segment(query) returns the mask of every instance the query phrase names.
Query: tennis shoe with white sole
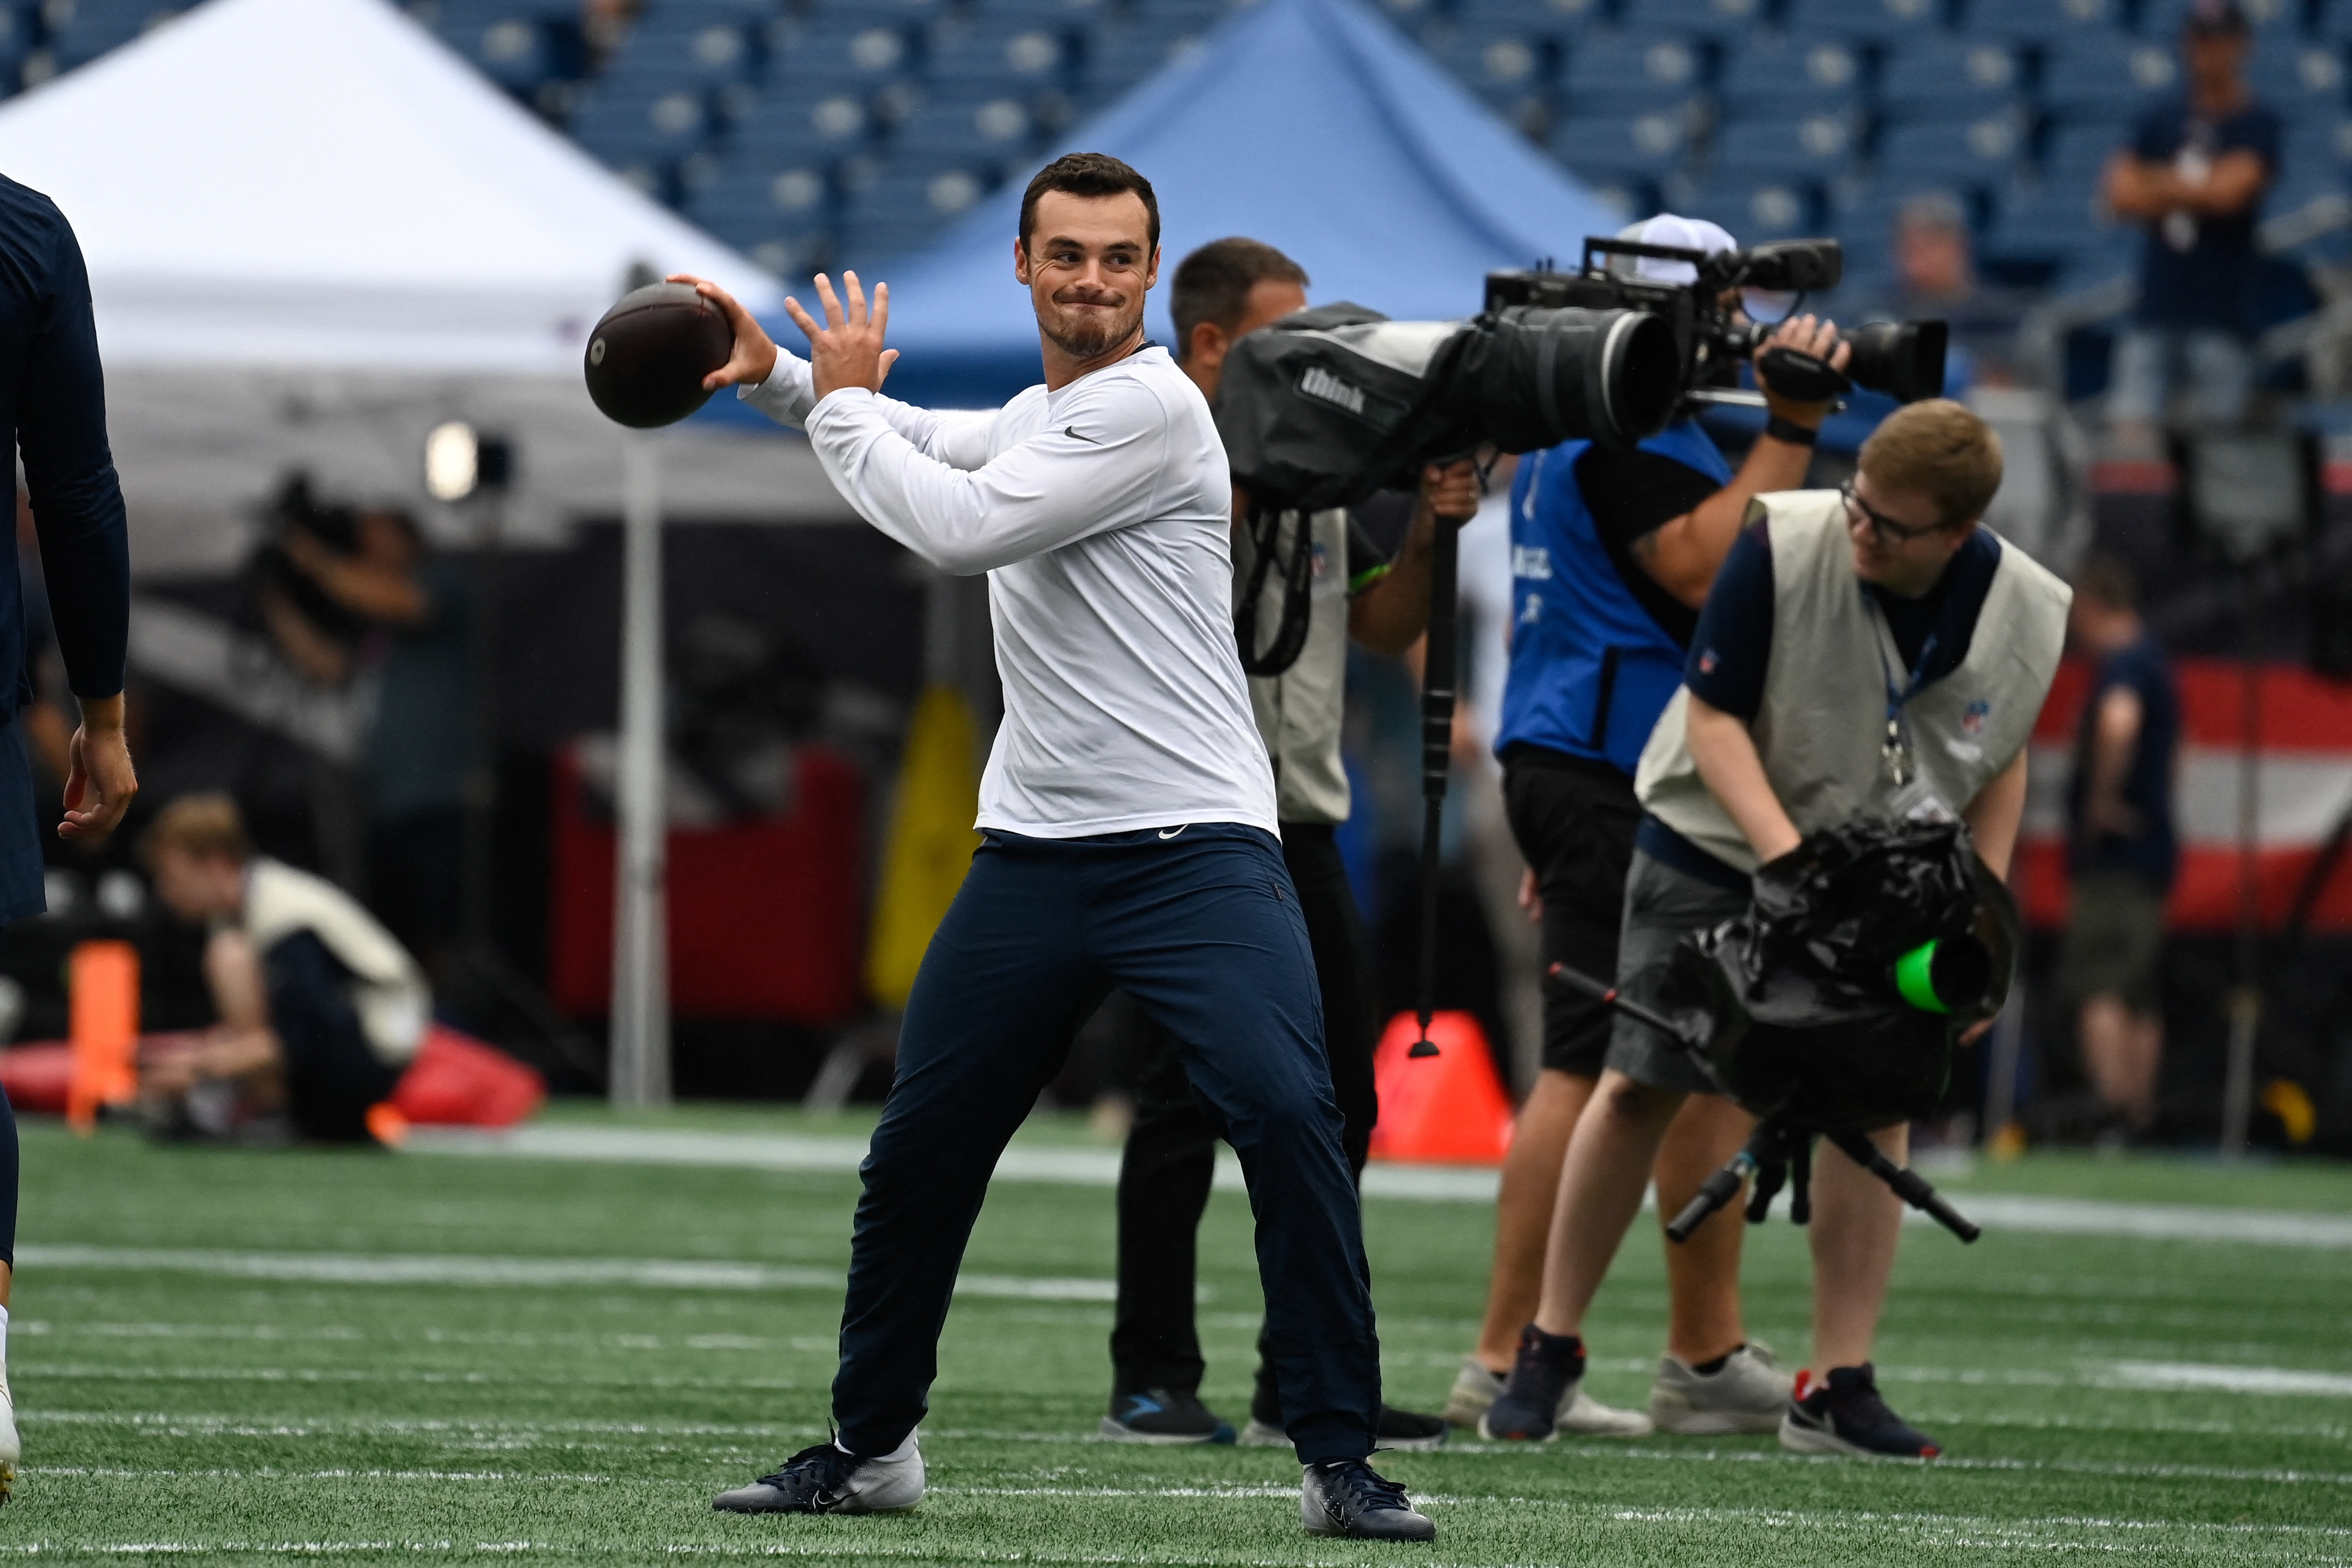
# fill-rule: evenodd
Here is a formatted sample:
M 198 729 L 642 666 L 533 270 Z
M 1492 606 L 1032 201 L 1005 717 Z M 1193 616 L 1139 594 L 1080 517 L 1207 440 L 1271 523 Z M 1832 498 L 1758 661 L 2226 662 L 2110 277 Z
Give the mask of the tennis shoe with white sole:
M 1574 1334 L 1552 1335 L 1529 1323 L 1522 1331 L 1511 1372 L 1503 1387 L 1478 1422 L 1478 1435 L 1489 1441 L 1546 1441 L 1557 1437 L 1561 1411 L 1571 1406 L 1588 1364 L 1581 1339 Z
M 1308 1534 L 1371 1540 L 1429 1542 L 1435 1536 L 1433 1522 L 1412 1508 L 1403 1487 L 1378 1475 L 1365 1460 L 1338 1460 L 1306 1466 L 1302 1484 L 1302 1521 Z
M 721 1493 L 713 1500 L 714 1511 L 744 1513 L 823 1513 L 853 1514 L 899 1512 L 915 1507 L 925 1491 L 925 1468 L 916 1438 L 911 1435 L 894 1454 L 877 1458 L 850 1455 L 832 1441 L 810 1447 L 793 1456 L 776 1471 L 743 1487 Z
M 1809 1372 L 1800 1372 L 1779 1431 L 1781 1447 L 1795 1452 L 1870 1458 L 1932 1459 L 1941 1453 L 1938 1444 L 1893 1414 L 1875 1388 L 1874 1364 L 1866 1363 L 1859 1366 L 1832 1368 L 1822 1381 L 1812 1382 Z
M 1648 1401 L 1648 1418 L 1660 1432 L 1693 1437 L 1777 1432 L 1791 1403 L 1791 1376 L 1777 1369 L 1770 1348 L 1753 1341 L 1730 1353 L 1712 1372 L 1701 1372 L 1671 1354 L 1662 1358 Z
M 1580 1380 L 1557 1415 L 1556 1428 L 1562 1433 L 1580 1436 L 1633 1437 L 1649 1435 L 1653 1428 L 1651 1418 L 1642 1412 L 1606 1406 L 1592 1398 Z M 1444 1406 L 1444 1418 L 1450 1425 L 1476 1432 L 1478 1423 L 1506 1385 L 1505 1376 L 1489 1371 L 1475 1355 L 1466 1356 Z
M 14 1416 L 13 1398 L 7 1381 L 5 1362 L 0 1362 L 0 1503 L 5 1503 L 12 1492 L 21 1458 L 21 1443 Z

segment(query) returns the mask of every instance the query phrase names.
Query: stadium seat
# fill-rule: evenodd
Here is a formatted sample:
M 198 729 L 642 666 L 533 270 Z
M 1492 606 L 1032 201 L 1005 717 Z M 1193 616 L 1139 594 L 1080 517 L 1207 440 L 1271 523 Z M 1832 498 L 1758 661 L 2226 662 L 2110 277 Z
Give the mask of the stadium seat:
M 1087 99 L 1107 100 L 1152 76 L 1167 65 L 1198 47 L 1202 32 L 1182 26 L 1168 26 L 1152 16 L 1133 25 L 1106 29 L 1093 37 L 1079 73 Z
M 927 103 L 894 131 L 890 140 L 895 162 L 904 166 L 984 163 L 996 166 L 1025 157 L 1034 138 L 1035 125 L 1030 109 L 1017 97 L 1001 92 L 986 97 L 942 97 Z
M 2134 115 L 2159 96 L 2177 89 L 2179 69 L 2173 51 L 2165 46 L 2115 34 L 2096 33 L 2070 37 L 2053 47 L 2042 68 L 2040 97 L 2045 108 L 2062 119 L 2123 119 Z
M 625 38 L 605 68 L 604 80 L 647 89 L 688 86 L 718 87 L 747 78 L 757 60 L 752 35 L 737 22 L 691 15 L 682 16 L 667 12 L 646 16 Z
M 2290 124 L 2318 117 L 2335 119 L 2347 108 L 2347 81 L 2343 45 L 2314 42 L 2278 31 L 2263 36 L 2258 42 L 2249 65 L 2249 81 L 2258 97 L 2286 118 Z
M 1902 45 L 1882 67 L 1878 94 L 1883 113 L 1890 119 L 1911 120 L 1936 119 L 1975 120 L 2014 109 L 2024 89 L 2024 73 L 2016 51 L 2002 40 L 1964 39 L 1930 35 Z
M 1022 26 L 1065 30 L 1089 28 L 1103 22 L 1116 9 L 1109 0 L 977 0 L 972 13 L 984 23 L 1013 23 Z
M 840 231 L 837 253 L 844 266 L 866 266 L 918 249 L 936 237 L 942 228 L 983 198 L 988 188 L 979 177 L 961 170 L 943 172 L 887 175 L 854 194 Z
M 136 37 L 150 27 L 168 20 L 184 7 L 166 0 L 79 0 L 79 4 L 65 7 L 65 20 L 52 27 L 49 44 L 59 69 L 70 69 Z
M 926 24 L 952 8 L 950 0 L 814 0 L 804 8 L 822 23 L 835 23 L 845 18 L 870 25 L 877 22 L 898 27 Z M 789 13 L 790 6 L 778 7 Z
M 615 168 L 639 167 L 673 159 L 700 146 L 709 128 L 709 105 L 700 95 L 686 89 L 653 94 L 602 90 L 601 84 L 585 94 L 572 119 L 571 133 L 593 154 Z
M 1804 38 L 1827 37 L 1868 44 L 1888 44 L 1914 37 L 1945 21 L 1949 8 L 1946 0 L 1788 0 L 1783 24 L 1790 36 Z
M 2050 47 L 2085 36 L 2097 37 L 2122 26 L 2126 19 L 2124 0 L 1963 0 L 1962 30 L 1975 36 Z
M 1818 232 L 1818 203 L 1814 191 L 1801 183 L 1775 181 L 1758 182 L 1745 177 L 1717 175 L 1688 193 L 1676 195 L 1677 212 L 1719 223 L 1744 246 L 1774 239 L 1802 237 Z
M 1539 124 L 1555 64 L 1552 48 L 1545 40 L 1513 30 L 1497 30 L 1457 26 L 1434 30 L 1428 41 L 1433 57 L 1498 113 L 1520 125 Z
M 874 25 L 862 16 L 845 24 L 832 16 L 824 16 L 812 26 L 782 39 L 784 46 L 769 66 L 770 87 L 793 80 L 803 84 L 802 90 L 822 92 L 871 89 L 912 76 L 917 59 L 908 31 L 898 26 Z
M 1706 61 L 1698 47 L 1687 40 L 1662 36 L 1592 36 L 1570 52 L 1562 82 L 1565 112 L 1574 115 L 1648 113 L 1685 109 L 1704 91 Z
M 2020 119 L 2003 112 L 1972 121 L 1927 120 L 1891 126 L 1883 134 L 1874 160 L 1883 178 L 1917 184 L 1982 188 L 2006 184 L 2011 180 L 2025 144 Z
M 2304 0 L 2237 0 L 2241 10 L 2260 37 L 2300 32 Z M 2137 29 L 2145 36 L 2168 42 L 2178 36 L 2193 0 L 2141 0 L 2137 21 Z
M 1743 37 L 1767 17 L 1768 8 L 1762 0 L 1622 0 L 1621 16 L 1626 26 L 1651 31 L 1725 40 Z
M 1556 121 L 1549 140 L 1549 149 L 1574 174 L 1593 181 L 1658 181 L 1672 173 L 1681 163 L 1688 141 L 1685 121 L 1673 114 L 1570 118 Z
M 1454 20 L 1463 27 L 1520 31 L 1529 36 L 1556 40 L 1573 40 L 1603 19 L 1603 8 L 1599 0 L 1459 0 L 1454 12 Z
M 735 154 L 755 156 L 772 164 L 803 161 L 823 162 L 854 152 L 866 144 L 871 118 L 860 99 L 845 92 L 819 98 L 794 92 L 764 96 L 732 128 L 730 141 Z
M 2044 149 L 2041 162 L 2042 179 L 2063 185 L 2095 183 L 2115 152 L 2131 143 L 2133 128 L 2127 123 L 2091 123 L 2063 125 L 2054 128 Z
M 2071 256 L 2108 242 L 2116 226 L 2097 202 L 2095 185 L 2046 180 L 2035 184 L 2020 184 L 2002 195 L 1979 247 L 1989 256 L 2003 262 L 2061 266 Z
M 2283 176 L 2295 179 L 2307 171 L 2321 172 L 2326 177 L 2342 183 L 2352 171 L 2352 120 L 2333 113 L 2324 117 L 2315 115 L 2289 123 L 2282 150 Z
M 755 163 L 727 163 L 713 179 L 688 193 L 683 207 L 687 216 L 722 240 L 750 255 L 773 271 L 799 270 L 803 258 L 814 263 L 818 246 L 830 235 L 831 213 L 826 182 L 819 170 L 804 167 L 774 168 Z
M 444 15 L 435 31 L 441 39 L 492 79 L 511 89 L 527 89 L 552 78 L 583 74 L 586 62 L 576 25 L 548 21 L 517 6 L 471 7 Z
M 1743 117 L 1782 115 L 1801 108 L 1810 111 L 1850 111 L 1857 107 L 1863 85 L 1862 59 L 1846 43 L 1829 38 L 1792 39 L 1782 34 L 1759 34 L 1731 53 L 1725 66 L 1717 94 L 1727 114 Z
M 1726 121 L 1715 131 L 1708 161 L 1711 175 L 1738 174 L 1818 182 L 1843 172 L 1858 150 L 1856 125 L 1853 116 L 1834 112 Z
M 1070 52 L 1066 39 L 1055 30 L 1024 25 L 999 26 L 985 22 L 950 39 L 936 39 L 924 74 L 940 87 L 968 93 L 978 86 L 992 86 L 1028 93 L 1063 84 Z

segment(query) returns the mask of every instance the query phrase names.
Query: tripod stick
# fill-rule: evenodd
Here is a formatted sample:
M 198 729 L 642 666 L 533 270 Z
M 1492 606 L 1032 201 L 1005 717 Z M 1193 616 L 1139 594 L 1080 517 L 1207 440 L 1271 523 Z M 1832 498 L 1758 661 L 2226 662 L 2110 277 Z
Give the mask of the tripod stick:
M 1444 804 L 1447 789 L 1456 693 L 1458 542 L 1456 527 L 1442 519 L 1432 535 L 1431 601 L 1424 647 L 1422 711 L 1422 789 L 1424 811 L 1420 872 L 1420 907 L 1416 1014 L 1420 1034 L 1407 1054 L 1414 1058 L 1436 1056 L 1440 1050 L 1428 1035 L 1434 1009 L 1438 905 Z
M 1927 1213 L 1965 1242 L 1975 1242 L 1981 1234 L 1980 1228 L 1949 1206 L 1917 1172 L 1894 1165 L 1866 1136 L 1850 1133 L 1825 1134 L 1831 1143 L 1895 1192 L 1906 1203 Z

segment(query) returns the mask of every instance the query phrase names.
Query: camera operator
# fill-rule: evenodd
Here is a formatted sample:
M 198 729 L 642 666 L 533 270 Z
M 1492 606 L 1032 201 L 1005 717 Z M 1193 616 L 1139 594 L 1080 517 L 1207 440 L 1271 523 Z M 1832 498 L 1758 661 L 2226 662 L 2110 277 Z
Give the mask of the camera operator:
M 1983 862 L 2005 876 L 2025 800 L 2026 745 L 2063 649 L 2069 591 L 2042 569 L 1978 526 L 2001 479 L 2000 446 L 1988 426 L 1960 403 L 1933 399 L 1897 410 L 1861 449 L 1857 477 L 1843 489 L 1759 497 L 1709 591 L 1677 692 L 1641 752 L 1635 790 L 1642 807 L 1614 981 L 1629 998 L 1657 1007 L 1666 964 L 1684 937 L 1748 912 L 1755 870 L 1799 847 L 1804 834 L 1860 818 L 1966 821 Z M 1539 1437 L 1583 1370 L 1582 1318 L 1637 1210 L 1654 1161 L 1681 1106 L 1717 1087 L 1698 1060 L 1644 1024 L 1615 1020 L 1601 1079 L 1570 1141 L 1547 1254 L 1540 1303 L 1486 1424 L 1505 1435 Z M 1812 1176 L 1813 1375 L 1801 1373 L 1780 1426 L 1781 1446 L 1801 1452 L 1932 1458 L 1938 1446 L 1895 1415 L 1877 1394 L 1870 1354 L 1901 1227 L 1902 1203 L 1843 1151 L 1824 1145 Z M 1892 1162 L 1906 1158 L 1908 1125 L 1897 1122 L 1869 1135 Z
M 1682 419 L 1630 452 L 1575 440 L 1521 460 L 1511 507 L 1515 606 L 1502 727 L 1497 738 L 1509 823 L 1528 865 L 1521 900 L 1542 925 L 1541 959 L 1603 976 L 1615 973 L 1625 884 L 1639 815 L 1632 779 L 1643 745 L 1675 688 L 1700 606 L 1755 495 L 1800 486 L 1829 405 L 1783 398 L 1759 371 L 1771 419 L 1736 475 L 1695 419 Z M 1475 1426 L 1498 1393 L 1536 1303 L 1564 1155 L 1601 1071 L 1612 1032 L 1609 1011 L 1600 1004 L 1547 987 L 1542 1066 L 1507 1156 L 1498 1202 L 1495 1261 L 1481 1340 L 1464 1365 L 1444 1413 L 1456 1425 Z M 1741 1227 L 1718 1216 L 1683 1246 L 1667 1248 L 1673 1313 L 1648 1416 L 1604 1407 L 1573 1386 L 1558 1417 L 1568 1431 L 1633 1436 L 1651 1429 L 1708 1434 L 1777 1428 L 1790 1382 L 1743 1333 L 1737 1284 Z M 1719 1097 L 1696 1097 L 1680 1115 L 1656 1162 L 1661 1218 L 1670 1218 L 1744 1139 L 1745 1117 Z M 1712 254 L 1737 248 L 1734 237 L 1714 224 L 1661 214 L 1620 237 Z M 1833 325 L 1806 317 L 1784 323 L 1768 341 L 1846 363 Z M 1676 285 L 1696 281 L 1691 263 L 1641 257 L 1638 276 Z
M 1360 1178 L 1377 1112 L 1370 1060 L 1375 1038 L 1365 934 L 1335 839 L 1352 805 L 1340 752 L 1348 640 L 1392 654 L 1419 639 L 1428 621 L 1432 539 L 1438 525 L 1457 526 L 1475 513 L 1480 495 L 1473 464 L 1427 466 L 1406 539 L 1391 564 L 1343 509 L 1280 515 L 1266 542 L 1276 565 L 1300 547 L 1311 551 L 1303 641 L 1286 669 L 1249 678 L 1253 713 L 1275 769 L 1283 856 L 1297 892 L 1320 986 L 1326 1049 L 1349 1166 Z M 1213 1182 L 1217 1133 L 1191 1090 L 1176 1042 L 1158 1026 L 1147 1024 L 1119 1186 L 1118 1297 L 1111 1345 L 1116 1383 L 1102 1433 L 1113 1438 L 1166 1443 L 1234 1441 L 1233 1431 L 1198 1399 L 1204 1366 L 1195 1326 L 1195 1238 Z M 1245 335 L 1307 307 L 1307 273 L 1276 248 L 1238 236 L 1194 250 L 1176 268 L 1171 302 L 1181 369 L 1213 402 L 1230 347 Z M 1376 1437 L 1383 1448 L 1434 1448 L 1446 1434 L 1440 1418 L 1381 1406 Z M 1262 1351 L 1244 1444 L 1286 1443 L 1273 1375 Z M 1286 597 L 1280 570 L 1268 570 L 1260 587 L 1251 655 L 1281 643 Z M 1235 601 L 1247 592 L 1259 559 L 1245 495 L 1235 490 Z

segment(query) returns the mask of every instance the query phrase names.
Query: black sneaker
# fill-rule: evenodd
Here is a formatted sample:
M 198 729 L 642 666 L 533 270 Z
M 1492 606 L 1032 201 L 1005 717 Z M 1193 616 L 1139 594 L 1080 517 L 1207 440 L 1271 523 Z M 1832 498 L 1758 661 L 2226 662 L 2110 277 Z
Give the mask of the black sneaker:
M 1157 1388 L 1140 1392 L 1114 1395 L 1109 1412 L 1099 1424 L 1100 1435 L 1117 1440 L 1154 1444 L 1234 1444 L 1235 1429 L 1204 1406 L 1194 1395 Z
M 1513 1368 L 1503 1388 L 1478 1423 L 1478 1435 L 1489 1440 L 1548 1440 L 1556 1435 L 1559 1411 L 1580 1384 L 1587 1363 L 1580 1335 L 1548 1335 L 1531 1322 L 1523 1329 Z
M 850 1455 L 830 1441 L 803 1449 L 776 1471 L 747 1486 L 719 1494 L 713 1501 L 714 1511 L 745 1513 L 830 1513 L 851 1514 L 902 1511 L 917 1505 L 925 1491 L 925 1468 L 916 1441 L 910 1437 L 897 1454 L 880 1459 Z
M 1364 1460 L 1335 1460 L 1305 1467 L 1302 1489 L 1302 1520 L 1309 1534 L 1361 1539 L 1426 1542 L 1434 1540 L 1433 1522 L 1411 1508 L 1404 1488 L 1378 1475 Z
M 1859 1366 L 1832 1368 L 1820 1383 L 1812 1382 L 1810 1371 L 1798 1374 L 1793 1399 L 1779 1427 L 1781 1447 L 1797 1452 L 1878 1458 L 1934 1458 L 1941 1453 L 1938 1444 L 1893 1414 L 1875 1388 L 1874 1365 L 1866 1363 Z

